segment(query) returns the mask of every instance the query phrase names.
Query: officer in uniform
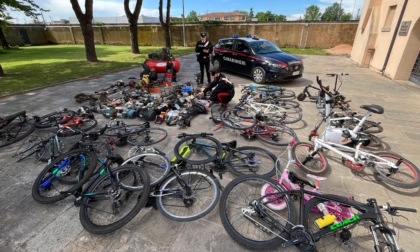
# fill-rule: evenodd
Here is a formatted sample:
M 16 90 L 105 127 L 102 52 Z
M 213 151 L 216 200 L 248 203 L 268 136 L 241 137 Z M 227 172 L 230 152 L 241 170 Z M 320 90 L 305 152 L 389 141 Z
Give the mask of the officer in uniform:
M 211 104 L 218 102 L 223 106 L 221 107 L 226 107 L 229 102 L 231 101 L 235 94 L 234 85 L 225 75 L 221 73 L 219 66 L 214 66 L 210 71 L 214 79 L 202 92 L 198 93 L 198 97 L 203 97 L 207 92 L 212 91 L 209 99 L 210 103 L 207 107 L 213 105 Z
M 210 55 L 213 51 L 213 47 L 211 43 L 207 38 L 207 33 L 205 32 L 201 32 L 200 37 L 201 35 L 201 39 L 196 43 L 195 51 L 197 55 L 197 61 L 199 62 L 200 68 L 201 77 L 200 80 L 200 84 L 203 84 L 204 74 L 204 67 L 206 70 L 207 78 L 209 84 L 211 81 L 209 69 L 210 67 Z

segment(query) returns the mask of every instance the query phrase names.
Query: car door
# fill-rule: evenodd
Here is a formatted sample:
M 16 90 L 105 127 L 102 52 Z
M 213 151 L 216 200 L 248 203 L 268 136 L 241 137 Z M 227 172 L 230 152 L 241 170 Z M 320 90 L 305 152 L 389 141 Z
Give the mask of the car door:
M 232 57 L 234 59 L 232 63 L 235 67 L 237 72 L 247 75 L 250 75 L 253 65 L 253 59 L 251 56 L 251 52 L 249 47 L 246 41 L 238 39 L 235 44 L 234 47 L 234 51 Z
M 222 69 L 224 69 L 234 71 L 234 70 L 232 67 L 232 56 L 234 40 L 232 39 L 225 39 L 220 45 L 220 49 L 218 53 L 219 56 L 217 57 L 219 58 Z

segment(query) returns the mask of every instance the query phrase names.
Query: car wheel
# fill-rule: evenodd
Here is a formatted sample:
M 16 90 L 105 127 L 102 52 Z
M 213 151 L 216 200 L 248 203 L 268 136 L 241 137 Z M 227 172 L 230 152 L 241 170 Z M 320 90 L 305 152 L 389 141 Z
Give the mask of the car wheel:
M 255 67 L 252 72 L 252 77 L 255 83 L 256 82 L 257 84 L 261 84 L 265 83 L 266 77 L 266 73 L 264 69 L 260 67 Z
M 215 66 L 216 68 L 216 66 L 220 68 L 220 63 L 218 59 L 215 59 L 213 62 L 213 66 Z

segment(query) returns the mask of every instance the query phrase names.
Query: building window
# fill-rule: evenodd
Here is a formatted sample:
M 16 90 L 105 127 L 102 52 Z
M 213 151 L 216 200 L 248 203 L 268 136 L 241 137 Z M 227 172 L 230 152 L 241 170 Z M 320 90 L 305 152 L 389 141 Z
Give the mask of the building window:
M 388 11 L 384 25 L 382 29 L 382 32 L 387 32 L 391 31 L 391 27 L 396 10 L 397 6 L 398 5 L 392 5 L 394 6 L 390 6 Z
M 225 16 L 224 19 L 225 21 L 230 20 L 230 17 L 229 16 Z

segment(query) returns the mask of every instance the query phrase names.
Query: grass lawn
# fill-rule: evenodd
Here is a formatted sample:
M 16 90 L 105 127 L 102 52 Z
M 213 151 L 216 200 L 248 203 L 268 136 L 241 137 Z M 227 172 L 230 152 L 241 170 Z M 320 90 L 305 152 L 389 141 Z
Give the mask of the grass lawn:
M 103 74 L 112 71 L 122 70 L 132 67 L 140 67 L 150 52 L 160 52 L 162 47 L 140 47 L 141 54 L 132 54 L 130 46 L 118 46 L 96 45 L 96 51 L 99 62 L 89 63 L 86 60 L 85 50 L 84 45 L 51 45 L 47 46 L 37 46 L 16 48 L 5 50 L 0 48 L 0 63 L 6 76 L 0 78 L 0 96 L 19 92 L 72 80 L 88 76 Z M 285 52 L 294 54 L 327 55 L 324 49 L 310 49 L 282 48 Z M 173 47 L 171 53 L 176 57 L 182 55 L 193 53 L 194 47 Z
M 37 46 L 16 48 L 6 50 L 0 49 L 0 63 L 6 76 L 0 78 L 0 96 L 49 85 L 93 75 L 103 74 L 112 71 L 126 69 L 132 67 L 140 67 L 150 52 L 160 52 L 162 47 L 140 47 L 141 54 L 131 54 L 131 46 L 115 46 L 95 45 L 96 51 L 99 62 L 91 63 L 87 63 L 84 45 L 56 45 L 52 46 Z M 190 47 L 173 47 L 171 53 L 176 57 L 194 52 L 194 48 Z

